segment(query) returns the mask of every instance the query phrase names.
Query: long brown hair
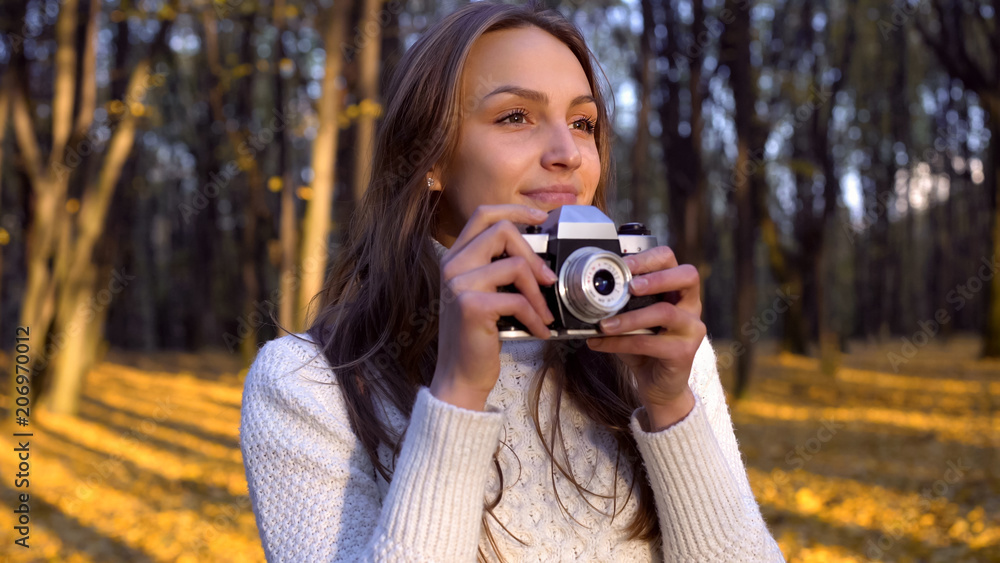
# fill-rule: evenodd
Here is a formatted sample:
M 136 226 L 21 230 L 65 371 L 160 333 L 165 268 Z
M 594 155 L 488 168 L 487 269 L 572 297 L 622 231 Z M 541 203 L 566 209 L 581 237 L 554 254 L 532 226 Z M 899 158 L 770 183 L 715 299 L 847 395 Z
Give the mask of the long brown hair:
M 316 319 L 307 331 L 329 361 L 347 406 L 352 427 L 378 471 L 388 482 L 393 474 L 378 458 L 377 449 L 382 442 L 398 456 L 403 438 L 379 418 L 380 404 L 392 404 L 409 419 L 420 386 L 429 386 L 436 366 L 440 280 L 439 261 L 431 240 L 438 217 L 440 192 L 428 190 L 424 178 L 437 162 L 447 163 L 457 144 L 464 103 L 475 103 L 478 93 L 462 92 L 462 69 L 475 40 L 490 31 L 535 26 L 553 35 L 571 49 L 582 66 L 598 104 L 596 142 L 601 162 L 601 175 L 593 204 L 605 211 L 614 173 L 606 98 L 595 73 L 596 62 L 579 30 L 559 13 L 533 3 L 522 7 L 480 1 L 466 6 L 431 26 L 403 56 L 384 91 L 387 95 L 384 115 L 377 127 L 370 183 L 353 216 L 343 244 L 333 262 L 324 289 L 312 300 L 318 302 Z M 565 451 L 558 416 L 563 392 L 589 418 L 612 434 L 617 442 L 615 483 L 622 460 L 632 466 L 633 483 L 621 508 L 638 488 L 638 512 L 628 527 L 629 537 L 658 543 L 661 539 L 652 490 L 629 426 L 630 416 L 641 403 L 624 365 L 616 356 L 592 351 L 580 341 L 546 344 L 543 364 L 530 395 L 536 430 L 552 461 L 554 482 L 556 468 L 580 493 L 618 500 L 617 489 L 612 496 L 593 493 L 578 483 L 569 468 L 556 461 L 555 443 Z M 546 376 L 554 378 L 553 426 L 547 441 L 539 422 L 539 396 Z M 504 478 L 496 454 L 493 462 L 500 475 L 500 491 L 494 500 L 485 503 L 484 528 L 495 552 L 497 547 L 486 518 L 501 501 Z

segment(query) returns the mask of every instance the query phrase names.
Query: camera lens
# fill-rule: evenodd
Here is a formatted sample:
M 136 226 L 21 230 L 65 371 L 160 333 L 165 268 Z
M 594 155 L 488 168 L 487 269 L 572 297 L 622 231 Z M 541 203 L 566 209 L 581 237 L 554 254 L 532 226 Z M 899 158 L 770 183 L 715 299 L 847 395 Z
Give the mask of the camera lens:
M 613 274 L 607 270 L 603 269 L 594 274 L 593 281 L 595 290 L 600 294 L 606 296 L 612 293 L 615 287 L 615 280 Z
M 578 319 L 586 323 L 596 323 L 600 320 L 614 315 L 626 305 L 630 298 L 627 288 L 631 278 L 630 271 L 619 254 L 596 247 L 580 247 L 568 256 L 560 269 L 558 288 L 560 299 L 567 309 Z

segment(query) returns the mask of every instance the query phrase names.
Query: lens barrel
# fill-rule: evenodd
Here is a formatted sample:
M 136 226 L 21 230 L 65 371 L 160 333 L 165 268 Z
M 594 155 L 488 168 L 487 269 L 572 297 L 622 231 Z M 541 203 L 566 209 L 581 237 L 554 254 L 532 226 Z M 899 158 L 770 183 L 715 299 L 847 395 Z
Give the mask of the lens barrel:
M 572 314 L 583 322 L 596 323 L 605 318 L 612 316 L 622 309 L 629 301 L 628 285 L 631 280 L 630 270 L 619 255 L 603 249 L 588 246 L 579 248 L 568 256 L 559 272 L 559 294 L 563 303 Z

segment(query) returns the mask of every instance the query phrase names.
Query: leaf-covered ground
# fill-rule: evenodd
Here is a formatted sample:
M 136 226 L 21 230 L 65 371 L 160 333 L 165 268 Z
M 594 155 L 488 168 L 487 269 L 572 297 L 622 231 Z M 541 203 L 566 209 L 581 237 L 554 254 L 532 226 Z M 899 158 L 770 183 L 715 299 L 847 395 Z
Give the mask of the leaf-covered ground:
M 902 341 L 880 346 L 851 346 L 849 355 L 843 356 L 835 377 L 824 376 L 816 359 L 775 353 L 759 358 L 748 395 L 733 407 L 734 424 L 754 490 L 766 519 L 789 561 L 1000 562 L 1000 363 L 974 360 L 978 339 L 958 339 L 946 345 L 935 340 L 908 359 L 901 353 Z M 723 369 L 724 382 L 731 375 Z
M 988 562 L 1000 559 L 1000 363 L 974 360 L 974 340 L 961 340 L 945 345 L 934 341 L 894 372 L 887 355 L 899 346 L 853 347 L 834 377 L 823 376 L 818 361 L 804 356 L 760 354 L 747 396 L 733 406 L 733 417 L 751 481 L 765 517 L 789 561 L 837 561 Z M 32 411 L 30 549 L 13 546 L 15 456 L 11 427 L 0 432 L 0 500 L 0 561 L 263 561 L 248 496 L 238 443 L 241 382 L 234 359 L 221 354 L 135 353 L 114 352 L 89 376 L 79 418 Z M 726 383 L 732 374 L 722 369 Z

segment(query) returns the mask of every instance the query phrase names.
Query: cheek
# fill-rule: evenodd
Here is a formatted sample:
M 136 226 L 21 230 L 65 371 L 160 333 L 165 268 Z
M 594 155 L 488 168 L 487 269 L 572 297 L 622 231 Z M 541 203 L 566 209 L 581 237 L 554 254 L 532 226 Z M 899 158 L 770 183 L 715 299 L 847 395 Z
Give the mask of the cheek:
M 478 206 L 494 202 L 495 188 L 500 182 L 492 177 L 492 170 L 485 167 L 485 163 L 474 161 L 464 161 L 462 169 L 452 177 L 444 192 L 444 198 L 455 217 L 463 223 L 467 222 Z
M 596 147 L 590 147 L 589 152 L 584 154 L 584 161 L 581 172 L 584 180 L 584 184 L 588 189 L 592 200 L 598 184 L 600 180 L 601 170 L 601 166 L 599 154 Z
M 522 147 L 494 145 L 479 147 L 463 164 L 463 171 L 461 185 L 457 186 L 460 192 L 456 198 L 463 212 L 470 216 L 479 205 L 509 203 L 518 185 L 518 181 L 528 161 Z
M 584 160 L 584 166 L 585 166 L 594 173 L 600 174 L 600 154 L 595 145 L 590 145 L 585 149 L 581 149 Z

